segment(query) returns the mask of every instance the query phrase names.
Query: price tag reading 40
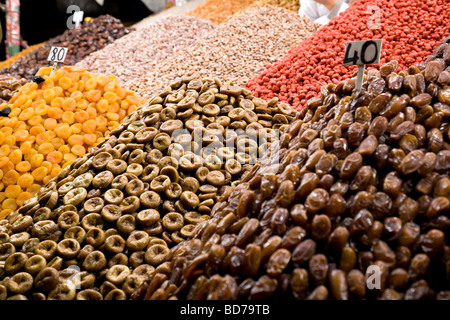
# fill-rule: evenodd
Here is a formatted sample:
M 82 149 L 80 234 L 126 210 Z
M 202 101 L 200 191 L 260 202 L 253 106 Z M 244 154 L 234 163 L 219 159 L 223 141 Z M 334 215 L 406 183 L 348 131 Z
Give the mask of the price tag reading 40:
M 375 40 L 368 40 L 348 42 L 346 46 L 344 58 L 344 65 L 359 65 L 374 64 L 378 64 L 380 60 L 382 43 L 382 39 Z
M 64 62 L 68 49 L 64 47 L 51 47 L 51 49 L 48 57 L 48 61 L 55 62 Z
M 365 64 L 375 64 L 379 63 L 381 54 L 382 43 L 382 39 L 378 39 L 376 40 L 367 40 L 348 42 L 346 47 L 343 64 L 346 65 L 358 65 L 358 71 L 355 86 L 357 96 L 361 90 L 364 77 Z

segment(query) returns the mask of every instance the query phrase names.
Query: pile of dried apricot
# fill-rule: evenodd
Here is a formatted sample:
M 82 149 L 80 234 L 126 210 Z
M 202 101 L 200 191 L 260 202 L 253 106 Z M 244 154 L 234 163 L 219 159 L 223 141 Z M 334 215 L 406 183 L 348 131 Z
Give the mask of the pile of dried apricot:
M 115 76 L 97 75 L 78 67 L 66 66 L 56 70 L 50 77 L 51 68 L 41 68 L 37 74 L 46 80 L 40 83 L 34 82 L 27 83 L 11 99 L 8 104 L 3 104 L 0 109 L 7 107 L 11 109 L 9 116 L 0 119 L 0 203 L 1 201 L 0 219 L 15 210 L 40 189 L 46 183 L 79 156 L 85 155 L 91 147 L 102 141 L 109 132 L 117 127 L 126 115 L 136 110 L 144 101 L 132 92 L 121 87 Z

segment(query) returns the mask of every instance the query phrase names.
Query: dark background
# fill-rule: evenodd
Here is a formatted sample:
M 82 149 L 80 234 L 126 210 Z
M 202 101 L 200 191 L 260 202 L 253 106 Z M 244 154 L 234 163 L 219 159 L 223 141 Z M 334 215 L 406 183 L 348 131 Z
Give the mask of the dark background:
M 129 26 L 153 13 L 139 0 L 104 0 L 104 4 L 101 8 L 94 0 L 20 0 L 20 24 L 22 37 L 30 46 L 47 40 L 64 32 L 67 28 L 66 23 L 71 14 L 66 13 L 67 7 L 72 4 L 79 6 L 84 13 L 84 17 L 96 17 L 103 14 L 109 14 L 121 20 L 124 25 Z M 0 47 L 0 61 L 5 60 L 6 56 L 4 40 L 6 36 L 5 13 L 0 10 L 0 17 L 3 34 L 3 38 Z M 0 0 L 4 4 L 6 0 Z

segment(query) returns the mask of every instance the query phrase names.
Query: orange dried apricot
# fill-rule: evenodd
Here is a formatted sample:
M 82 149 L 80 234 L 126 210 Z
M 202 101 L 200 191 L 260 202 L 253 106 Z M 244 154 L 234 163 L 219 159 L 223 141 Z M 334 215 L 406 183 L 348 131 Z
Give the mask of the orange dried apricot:
M 6 186 L 17 184 L 16 183 L 19 177 L 19 173 L 17 171 L 13 170 L 9 170 L 9 171 L 5 173 L 2 179 L 3 184 Z
M 61 163 L 62 159 L 63 161 L 63 156 L 61 152 L 57 151 L 53 151 L 49 153 L 48 153 L 46 158 L 50 163 L 55 164 Z
M 83 146 L 79 145 L 75 145 L 71 148 L 71 152 L 77 156 L 81 156 L 85 155 L 86 151 L 86 150 Z
M 41 115 L 35 115 L 37 114 L 33 115 L 28 121 L 28 123 L 31 127 L 32 126 L 38 125 L 42 123 L 42 119 Z
M 10 185 L 6 187 L 4 193 L 5 191 L 5 196 L 9 198 L 17 198 L 17 197 L 20 193 L 22 191 L 20 186 L 16 185 Z
M 72 132 L 72 129 L 66 124 L 63 125 L 58 128 L 54 130 L 57 132 L 55 132 L 57 136 L 61 138 L 66 140 L 67 139 L 71 136 Z
M 93 133 L 96 131 L 97 125 L 97 123 L 100 127 L 101 123 L 99 123 L 95 120 L 90 119 L 90 120 L 85 121 L 82 125 L 82 128 L 83 132 L 88 133 Z M 99 118 L 98 116 L 97 119 Z
M 63 122 L 69 124 L 69 125 L 74 123 L 75 121 L 75 116 L 74 112 L 70 111 L 66 111 L 63 113 L 62 120 Z
M 61 108 L 57 107 L 50 107 L 48 111 L 48 116 L 51 118 L 57 119 L 57 120 L 62 118 L 63 112 L 63 110 Z
M 55 149 L 52 143 L 48 142 L 43 142 L 45 143 L 40 144 L 38 148 L 38 152 L 41 154 L 45 156 L 46 155 L 53 151 Z
M 26 189 L 29 187 L 33 184 L 34 180 L 33 176 L 29 173 L 25 173 L 21 175 L 20 175 L 17 181 L 18 187 L 19 185 L 22 189 Z
M 11 152 L 8 157 L 11 162 L 15 165 L 22 161 L 22 153 L 20 149 L 18 149 Z
M 89 134 L 84 134 L 83 139 L 84 143 L 91 146 L 92 145 L 94 145 L 97 139 L 97 135 L 93 133 Z
M 95 102 L 100 100 L 101 96 L 101 91 L 96 89 L 91 89 L 93 90 L 89 90 L 86 95 L 87 100 L 89 100 L 91 102 Z
M 72 98 L 67 98 L 63 101 L 62 106 L 62 108 L 66 111 L 74 111 L 77 105 L 77 102 Z
M 81 123 L 83 123 L 89 119 L 89 114 L 84 110 L 79 110 L 75 115 L 75 121 Z
M 72 84 L 72 79 L 68 77 L 61 77 L 58 82 L 59 86 L 63 89 L 66 90 L 70 88 Z
M 35 169 L 31 173 L 35 181 L 42 181 L 45 176 L 47 175 L 48 171 L 48 169 L 44 167 L 39 167 Z M 4 183 L 6 184 L 5 181 Z M 4 178 L 5 180 L 5 177 Z M 17 179 L 16 180 L 17 182 Z

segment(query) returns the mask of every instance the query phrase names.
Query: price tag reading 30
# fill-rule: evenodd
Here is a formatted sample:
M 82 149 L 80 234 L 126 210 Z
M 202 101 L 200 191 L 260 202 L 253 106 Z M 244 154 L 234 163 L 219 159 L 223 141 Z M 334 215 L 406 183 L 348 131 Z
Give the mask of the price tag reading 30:
M 382 39 L 375 40 L 366 40 L 349 42 L 347 43 L 344 58 L 344 65 L 359 65 L 374 64 L 378 64 L 380 60 L 382 44 Z
M 51 47 L 51 49 L 48 57 L 48 61 L 55 62 L 64 62 L 68 49 L 64 47 Z

